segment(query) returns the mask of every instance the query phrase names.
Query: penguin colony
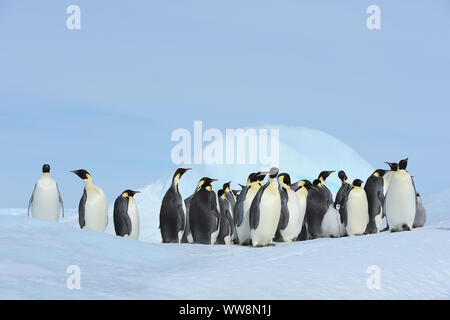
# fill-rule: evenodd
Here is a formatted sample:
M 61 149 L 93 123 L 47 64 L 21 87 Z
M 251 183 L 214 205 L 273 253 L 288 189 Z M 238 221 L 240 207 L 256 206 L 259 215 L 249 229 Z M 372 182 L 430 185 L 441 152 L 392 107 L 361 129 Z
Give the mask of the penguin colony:
M 342 184 L 333 202 L 333 195 L 326 185 L 326 179 L 335 171 L 322 171 L 314 181 L 302 180 L 292 183 L 289 173 L 279 173 L 278 168 L 273 168 L 268 172 L 258 172 L 249 174 L 245 185 L 240 185 L 241 190 L 237 191 L 230 188 L 230 182 L 225 183 L 216 195 L 211 184 L 218 180 L 207 177 L 200 179 L 192 195 L 184 200 L 179 190 L 180 179 L 189 169 L 178 168 L 172 177 L 172 182 L 163 199 L 160 212 L 160 228 L 163 243 L 233 244 L 250 245 L 257 247 L 270 246 L 277 242 L 299 241 L 327 237 L 335 238 L 340 237 L 373 234 L 388 230 L 392 232 L 407 231 L 424 225 L 426 220 L 426 212 L 421 199 L 415 188 L 413 179 L 406 169 L 408 159 L 404 159 L 397 163 L 388 163 L 390 170 L 376 169 L 363 185 L 364 181 L 355 178 L 351 183 L 344 171 L 339 171 L 338 175 Z M 384 230 L 380 230 L 384 217 L 388 226 Z
M 342 183 L 333 202 L 333 195 L 326 185 L 326 179 L 335 171 L 322 171 L 312 183 L 307 180 L 292 182 L 289 173 L 279 173 L 278 168 L 272 168 L 267 172 L 263 171 L 249 174 L 245 185 L 240 185 L 241 190 L 232 190 L 229 181 L 216 193 L 211 185 L 218 180 L 207 177 L 200 179 L 192 195 L 184 200 L 179 190 L 179 184 L 182 176 L 191 169 L 178 168 L 173 175 L 171 184 L 164 196 L 160 207 L 159 225 L 163 243 L 189 243 L 227 245 L 231 244 L 250 245 L 255 247 L 272 246 L 276 242 L 301 241 L 325 237 L 333 238 L 377 233 L 388 230 L 392 232 L 407 231 L 424 225 L 426 221 L 426 212 L 420 196 L 416 191 L 413 179 L 406 169 L 408 158 L 396 163 L 385 162 L 390 166 L 390 170 L 376 169 L 365 183 L 358 178 L 351 182 L 344 171 L 339 171 L 338 175 Z M 107 202 L 104 192 L 93 183 L 92 176 L 84 169 L 71 171 L 84 181 L 84 186 L 78 209 L 80 229 L 104 232 L 108 223 L 108 211 Z M 64 215 L 63 202 L 57 184 L 50 175 L 50 166 L 46 163 L 42 169 L 42 176 L 36 183 L 28 205 L 28 212 L 34 218 L 58 221 L 60 212 Z M 139 213 L 134 196 L 140 191 L 124 190 L 114 202 L 113 217 L 116 235 L 133 239 L 139 239 Z M 380 230 L 382 221 L 386 216 L 386 229 Z

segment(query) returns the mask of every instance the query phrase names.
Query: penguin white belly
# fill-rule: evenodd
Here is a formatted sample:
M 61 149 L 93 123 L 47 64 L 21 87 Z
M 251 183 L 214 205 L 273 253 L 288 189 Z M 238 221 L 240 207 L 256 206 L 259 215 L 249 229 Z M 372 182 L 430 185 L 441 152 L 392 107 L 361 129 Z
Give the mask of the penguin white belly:
M 305 218 L 306 211 L 307 197 L 307 191 L 305 188 L 301 188 L 298 192 L 297 190 L 297 195 L 299 200 L 299 204 L 300 218 L 302 222 L 302 226 Z
M 251 237 L 253 245 L 256 246 L 262 245 L 263 246 L 267 245 L 271 243 L 275 235 L 278 225 L 280 217 L 281 209 L 281 201 L 280 197 L 279 192 L 275 187 L 268 186 L 262 196 L 259 206 L 260 213 L 259 222 L 257 228 L 251 230 Z
M 242 224 L 236 228 L 237 233 L 238 235 L 239 243 L 242 244 L 246 242 L 251 239 L 251 234 L 249 220 L 249 215 L 250 207 L 254 197 L 255 197 L 256 193 L 253 189 L 254 188 L 249 188 L 247 192 L 246 197 L 244 201 L 243 208 L 244 213 L 243 218 Z
M 381 227 L 382 221 L 382 207 L 380 207 L 380 211 L 378 215 L 375 216 L 375 220 L 377 231 L 378 234 L 379 232 Z
M 31 206 L 32 216 L 34 218 L 57 221 L 59 220 L 60 205 L 59 200 L 59 195 L 56 183 L 53 179 L 49 178 L 42 178 L 37 182 L 36 187 L 34 191 L 33 197 L 33 201 Z
M 347 206 L 347 214 L 348 216 L 346 229 L 349 236 L 356 235 L 361 235 L 365 232 L 367 225 L 369 221 L 368 206 L 367 198 L 365 192 L 362 188 L 358 187 L 351 190 L 348 197 Z
M 336 237 L 336 238 L 341 236 L 341 224 L 339 212 L 334 208 L 333 204 L 330 204 L 329 208 L 325 214 L 321 225 L 322 236 L 325 237 Z
M 211 244 L 214 244 L 216 241 L 220 231 L 220 218 L 218 222 L 218 226 L 217 230 L 211 233 Z
M 182 200 L 182 205 L 184 218 L 184 222 L 186 225 L 187 221 L 186 211 L 187 212 L 186 206 L 184 200 Z M 179 231 L 178 234 L 178 242 L 181 242 L 182 236 L 183 238 L 184 230 L 185 226 L 183 226 L 183 230 Z M 189 238 L 188 241 L 189 243 Z
M 301 214 L 301 208 L 300 201 L 298 197 L 295 192 L 291 190 L 287 190 L 288 196 L 288 201 L 287 205 L 289 212 L 289 219 L 288 224 L 284 230 L 279 230 L 284 240 L 284 241 L 288 242 L 293 240 L 297 238 L 301 231 L 302 226 L 303 222 L 303 218 Z
M 84 229 L 103 232 L 106 228 L 108 220 L 108 214 L 107 201 L 105 196 L 103 192 L 99 189 L 87 189 L 87 197 L 85 205 L 85 224 Z
M 412 229 L 416 211 L 416 195 L 411 177 L 404 169 L 399 171 L 395 172 L 390 180 L 385 202 L 386 208 L 386 214 L 389 227 L 391 231 L 399 231 L 403 230 L 403 224 Z
M 132 230 L 131 228 L 131 233 L 128 237 L 132 239 L 137 239 L 139 238 L 140 230 L 140 224 L 138 208 L 137 209 L 136 200 L 132 197 L 129 198 L 128 209 L 128 214 L 130 218 L 131 222 Z

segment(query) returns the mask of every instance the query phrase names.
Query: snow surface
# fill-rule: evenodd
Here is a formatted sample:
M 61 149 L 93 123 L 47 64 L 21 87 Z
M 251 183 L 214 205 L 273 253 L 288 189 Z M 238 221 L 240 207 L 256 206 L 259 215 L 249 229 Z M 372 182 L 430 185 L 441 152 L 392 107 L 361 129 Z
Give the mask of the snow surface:
M 450 293 L 450 222 L 438 222 L 410 232 L 390 233 L 333 239 L 321 239 L 285 244 L 264 248 L 255 248 L 239 246 L 216 246 L 150 243 L 117 237 L 109 234 L 77 229 L 67 224 L 34 219 L 21 215 L 0 214 L 2 229 L 0 236 L 0 298 L 5 299 L 355 299 L 449 299 Z M 69 265 L 78 265 L 81 270 L 81 290 L 71 290 L 66 287 L 67 277 L 66 270 Z M 369 276 L 366 272 L 370 265 L 377 265 L 381 271 L 381 289 L 367 289 L 366 282 Z
M 423 195 L 423 201 L 429 217 L 426 226 L 409 232 L 391 233 L 333 239 L 319 239 L 303 242 L 278 244 L 274 247 L 256 248 L 237 246 L 214 246 L 160 243 L 158 224 L 160 202 L 172 175 L 171 171 L 154 183 L 142 189 L 143 193 L 137 196 L 141 219 L 141 241 L 115 237 L 111 215 L 106 233 L 78 229 L 77 210 L 66 210 L 66 217 L 59 222 L 43 221 L 26 217 L 26 209 L 0 209 L 0 299 L 429 299 L 450 299 L 450 189 L 431 195 Z M 302 128 L 283 128 L 280 132 L 281 151 L 280 170 L 292 173 L 293 180 L 305 177 L 311 179 L 323 169 L 345 170 L 350 178 L 365 178 L 373 171 L 372 167 L 345 144 L 319 131 Z M 197 166 L 181 179 L 181 191 L 188 196 L 199 178 L 205 175 L 220 179 L 219 188 L 225 181 L 244 182 L 250 169 L 232 168 L 225 166 Z M 72 264 L 81 268 L 81 290 L 71 290 L 66 287 L 67 269 Z M 372 265 L 379 266 L 381 273 L 381 289 L 368 289 L 366 282 L 370 275 L 366 271 Z M 329 180 L 328 186 L 335 192 L 339 182 L 335 173 Z

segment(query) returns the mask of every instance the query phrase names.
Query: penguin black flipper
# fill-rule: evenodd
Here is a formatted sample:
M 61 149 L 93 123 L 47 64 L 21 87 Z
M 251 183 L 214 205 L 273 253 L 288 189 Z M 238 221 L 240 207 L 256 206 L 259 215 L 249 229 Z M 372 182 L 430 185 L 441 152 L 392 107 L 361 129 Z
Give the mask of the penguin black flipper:
M 83 189 L 83 195 L 79 203 L 79 222 L 80 228 L 83 228 L 85 225 L 85 206 L 87 198 L 87 193 L 85 189 Z
M 59 202 L 61 206 L 62 210 L 62 216 L 64 219 L 65 214 L 64 213 L 64 207 L 63 202 L 58 186 L 58 184 L 56 184 L 57 192 L 58 192 Z
M 259 204 L 265 189 L 268 187 L 270 182 L 267 182 L 266 184 L 259 189 L 254 198 L 252 201 L 250 208 L 249 217 L 250 228 L 256 230 L 259 224 L 260 216 L 260 211 Z
M 132 226 L 130 217 L 128 215 L 128 208 L 129 198 L 125 197 L 119 196 L 116 200 L 114 204 L 114 210 L 113 214 L 115 230 L 118 236 L 130 235 L 132 230 Z
M 244 203 L 246 195 L 248 191 L 249 187 L 247 187 L 247 186 L 243 188 L 236 203 L 235 208 L 234 217 L 234 221 L 236 226 L 240 226 L 242 224 L 244 217 Z
M 193 196 L 194 195 L 192 195 L 185 199 L 184 200 L 184 201 L 186 209 L 186 215 L 185 220 L 184 231 L 180 242 L 183 243 L 189 243 L 188 239 L 187 238 L 191 231 L 190 230 L 189 214 L 190 210 L 190 203 Z
M 348 193 L 346 193 L 343 197 L 342 202 L 343 204 L 340 209 L 342 209 L 341 222 L 342 223 L 347 227 L 348 218 L 347 207 L 348 196 L 350 192 L 353 188 L 353 187 L 349 189 Z
M 286 189 L 280 187 L 279 191 L 281 200 L 281 211 L 280 218 L 277 231 L 278 230 L 284 230 L 287 226 L 289 222 L 289 212 L 287 204 L 288 202 L 288 195 Z
M 35 186 L 29 201 L 27 213 L 27 216 L 29 216 L 31 204 L 32 204 L 34 196 L 34 193 L 36 189 L 36 183 Z

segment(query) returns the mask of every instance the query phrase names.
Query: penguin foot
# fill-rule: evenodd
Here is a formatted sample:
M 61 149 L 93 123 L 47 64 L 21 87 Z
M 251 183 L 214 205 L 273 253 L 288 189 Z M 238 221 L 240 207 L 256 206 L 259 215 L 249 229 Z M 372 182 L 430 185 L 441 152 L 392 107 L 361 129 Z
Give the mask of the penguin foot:
M 276 244 L 275 243 L 271 241 L 272 242 L 269 242 L 267 246 L 276 246 Z
M 403 224 L 402 227 L 403 230 L 406 231 L 411 231 L 411 226 L 410 228 L 407 224 Z

